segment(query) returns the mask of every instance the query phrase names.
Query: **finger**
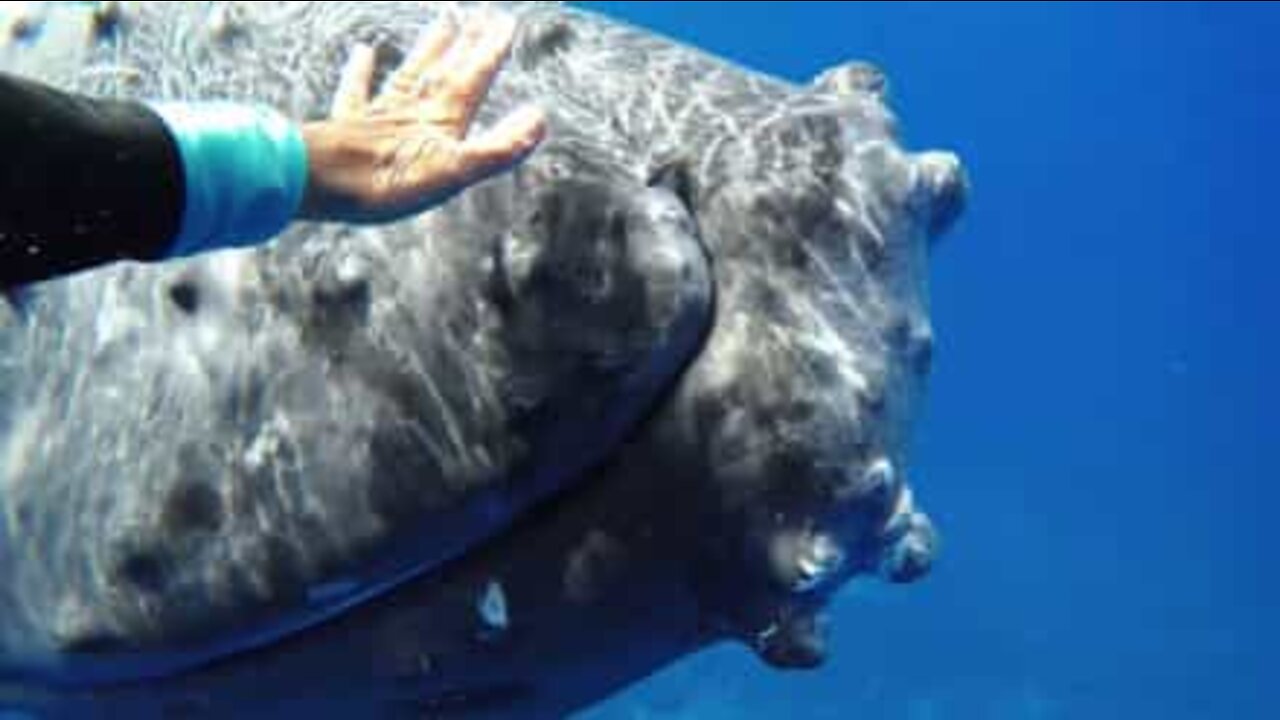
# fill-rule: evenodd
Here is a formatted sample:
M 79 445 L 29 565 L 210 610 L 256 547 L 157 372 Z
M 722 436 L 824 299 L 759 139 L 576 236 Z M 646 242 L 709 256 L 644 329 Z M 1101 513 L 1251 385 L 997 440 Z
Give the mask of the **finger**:
M 368 103 L 375 70 L 375 53 L 373 48 L 366 44 L 357 44 L 352 50 L 341 73 L 338 87 L 332 102 L 331 114 L 334 119 L 350 118 L 363 112 Z
M 472 181 L 477 181 L 509 169 L 523 160 L 540 144 L 547 134 L 547 119 L 545 113 L 537 107 L 526 107 L 509 115 L 492 128 L 476 137 L 465 141 L 462 146 L 462 157 L 465 168 L 464 174 Z
M 424 79 L 431 68 L 445 56 L 457 37 L 457 28 L 452 19 L 445 17 L 435 22 L 421 34 L 408 55 L 388 80 L 387 87 L 394 93 L 407 97 L 415 97 L 419 95 L 424 84 Z
M 473 36 L 461 42 L 442 69 L 441 81 L 448 100 L 457 104 L 460 117 L 471 118 L 487 94 L 498 72 L 506 60 L 514 41 L 517 21 L 511 16 L 503 14 L 491 14 L 473 21 L 469 28 Z

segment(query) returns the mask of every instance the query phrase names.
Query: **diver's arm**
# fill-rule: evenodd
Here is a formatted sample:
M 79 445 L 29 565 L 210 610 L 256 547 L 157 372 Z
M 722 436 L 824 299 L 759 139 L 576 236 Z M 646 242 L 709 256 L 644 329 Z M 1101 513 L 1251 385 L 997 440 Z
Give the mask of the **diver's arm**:
M 122 259 L 155 259 L 165 255 L 179 229 L 186 187 L 179 152 L 161 118 L 142 104 L 85 98 L 64 93 L 39 84 L 0 74 L 0 288 L 29 283 Z
M 0 282 L 4 288 L 45 280 L 119 260 L 158 260 L 265 241 L 283 229 L 298 212 L 308 176 L 306 150 L 300 129 L 271 109 L 235 103 L 151 104 L 77 96 L 21 79 L 0 75 Z
M 330 119 L 298 127 L 270 108 L 237 103 L 138 103 L 77 97 L 25 81 L 0 76 L 0 269 L 0 289 L 31 283 L 117 260 L 156 260 L 257 243 L 269 239 L 296 218 L 320 221 L 389 222 L 429 209 L 474 183 L 510 169 L 538 146 L 546 132 L 546 118 L 534 107 L 511 114 L 486 132 L 468 136 L 475 114 L 512 46 L 516 24 L 509 16 L 477 15 L 462 29 L 445 20 L 426 33 L 376 97 L 373 92 L 374 58 L 372 47 L 357 47 L 345 71 Z

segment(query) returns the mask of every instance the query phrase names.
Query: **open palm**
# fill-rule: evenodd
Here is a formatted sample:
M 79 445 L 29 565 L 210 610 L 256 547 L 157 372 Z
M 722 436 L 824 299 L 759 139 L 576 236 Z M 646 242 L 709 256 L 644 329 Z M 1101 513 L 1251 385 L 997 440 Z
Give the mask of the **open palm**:
M 543 112 L 529 107 L 511 114 L 486 131 L 473 135 L 469 132 L 477 111 L 509 53 L 515 35 L 515 21 L 507 15 L 472 16 L 461 28 L 448 19 L 433 24 L 374 98 L 375 53 L 371 46 L 356 46 L 344 70 L 329 120 L 306 125 L 303 130 L 309 153 L 309 180 L 301 216 L 308 219 L 350 222 L 384 222 L 415 214 L 441 203 L 470 185 L 512 168 L 536 147 L 547 131 Z

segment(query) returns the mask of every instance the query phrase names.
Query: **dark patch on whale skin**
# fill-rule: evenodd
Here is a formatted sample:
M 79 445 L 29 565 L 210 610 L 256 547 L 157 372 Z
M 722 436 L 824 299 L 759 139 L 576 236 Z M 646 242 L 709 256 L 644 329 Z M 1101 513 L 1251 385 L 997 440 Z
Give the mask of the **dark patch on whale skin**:
M 189 482 L 172 488 L 164 501 L 161 524 L 169 531 L 177 535 L 217 532 L 223 524 L 224 513 L 222 500 L 213 485 L 200 482 Z
M 149 595 L 163 592 L 167 583 L 168 569 L 166 568 L 167 560 L 163 557 L 146 552 L 138 552 L 125 555 L 113 571 L 112 575 L 116 582 L 134 587 Z
M 267 248 L 159 266 L 116 266 L 41 290 L 49 303 L 37 329 L 18 327 L 2 341 L 38 345 L 60 317 L 99 315 L 101 334 L 65 331 L 67 356 L 87 356 L 94 383 L 79 383 L 52 368 L 23 362 L 7 379 L 77 400 L 48 421 L 63 445 L 78 431 L 97 437 L 103 448 L 76 460 L 51 448 L 47 463 L 24 465 L 13 498 L 55 542 L 64 567 L 88 567 L 90 572 L 53 574 L 53 586 L 17 585 L 17 591 L 72 596 L 99 607 L 73 635 L 113 628 L 134 658 L 191 663 L 291 626 L 283 616 L 320 618 L 357 594 L 453 556 L 597 461 L 635 426 L 696 349 L 709 315 L 709 272 L 689 208 L 624 165 L 596 158 L 598 141 L 568 131 L 519 170 L 434 213 L 383 229 L 296 226 Z M 247 6 L 210 19 L 209 40 L 220 48 L 193 58 L 212 65 L 250 53 L 273 24 Z M 132 557 L 95 573 L 94 539 L 128 526 Z M 52 640 L 43 618 L 15 621 L 1 632 L 44 634 L 60 668 L 76 665 L 75 640 Z M 171 10 L 144 4 L 119 32 L 117 52 L 129 52 L 134 35 L 156 31 L 153 18 Z M 384 53 L 400 53 L 409 24 L 360 31 L 385 40 Z M 59 492 L 87 498 L 75 506 L 96 508 L 67 522 L 51 498 Z M 231 73 L 252 72 L 276 90 L 295 90 L 265 65 L 240 64 Z M 336 589 L 320 603 L 298 602 L 314 586 Z M 0 552 L 0 574 L 26 560 Z M 90 476 L 126 477 L 108 492 Z M 305 4 L 282 4 L 272 11 L 298 13 Z
M 439 511 L 447 501 L 447 495 L 429 496 L 415 490 L 427 478 L 441 476 L 441 468 L 432 462 L 430 452 L 421 446 L 421 435 L 411 427 L 392 424 L 380 429 L 372 438 L 370 451 L 375 460 L 371 470 L 371 482 L 368 489 L 370 507 L 381 517 L 393 525 L 421 515 L 431 510 Z
M 137 534 L 131 534 L 117 540 L 109 547 L 107 569 L 109 581 L 122 590 L 135 589 L 145 595 L 153 596 L 164 592 L 169 584 L 173 568 L 173 561 L 163 546 Z M 67 646 L 74 646 L 79 641 L 72 639 Z
M 514 52 L 517 61 L 524 70 L 535 70 L 539 65 L 556 56 L 568 52 L 576 39 L 576 32 L 571 24 L 563 19 L 552 16 L 532 19 L 523 29 L 520 41 Z
M 171 537 L 180 537 L 195 534 L 216 532 L 222 527 L 226 511 L 222 496 L 217 489 L 223 485 L 224 476 L 213 449 L 193 443 L 185 446 L 179 450 L 177 462 L 177 473 L 181 476 L 167 491 L 161 501 L 160 527 Z
M 604 278 L 590 262 L 564 274 L 527 264 L 531 228 L 586 227 L 609 239 L 632 229 L 632 217 L 571 201 L 581 193 L 639 195 L 647 185 L 695 212 L 677 222 L 695 228 L 715 277 L 715 316 L 704 346 L 637 429 L 583 483 L 538 503 L 501 533 L 433 572 L 302 634 L 151 684 L 147 692 L 202 694 L 226 710 L 261 704 L 302 704 L 319 689 L 333 713 L 385 707 L 388 682 L 426 703 L 459 687 L 532 687 L 478 717 L 562 717 L 712 642 L 737 640 L 780 665 L 811 667 L 823 658 L 815 632 L 823 606 L 850 577 L 880 573 L 888 579 L 915 580 L 935 551 L 930 525 L 909 503 L 905 436 L 920 393 L 927 235 L 945 225 L 947 193 L 964 194 L 944 162 L 929 173 L 896 145 L 893 120 L 871 84 L 807 90 L 745 72 L 652 36 L 572 12 L 532 9 L 528 20 L 569 19 L 574 40 L 507 77 L 493 97 L 515 103 L 542 92 L 559 100 L 553 143 L 510 187 L 551 217 L 520 216 L 511 224 L 485 222 L 506 190 L 474 192 L 432 227 L 484 258 L 474 284 L 504 318 L 535 321 L 549 312 L 519 290 L 575 276 L 585 299 Z M 258 291 L 290 318 L 305 318 L 313 300 L 287 277 L 309 261 L 304 247 L 287 242 L 279 263 L 260 268 L 269 278 Z M 475 643 L 476 595 L 499 581 L 520 629 L 515 643 Z M 515 375 L 502 385 L 522 421 L 503 427 L 536 428 L 555 421 L 558 407 L 542 380 Z M 556 370 L 575 381 L 611 364 L 608 350 L 587 333 L 555 335 L 551 356 L 575 355 Z M 769 554 L 783 535 L 797 548 L 825 534 L 846 554 L 844 566 L 810 583 L 794 556 Z M 381 356 L 388 347 L 315 332 L 315 348 L 339 348 L 333 368 L 349 373 L 355 357 Z M 103 706 L 123 709 L 145 705 L 149 698 L 123 690 Z M 683 152 L 687 184 L 655 172 Z M 589 188 L 557 198 L 553 178 L 583 180 Z M 512 347 L 537 358 L 536 332 L 525 328 Z M 593 323 L 592 307 L 570 307 L 565 327 Z M 299 377 L 288 397 L 307 398 L 319 378 Z M 390 409 L 395 382 L 386 383 L 373 407 Z M 375 279 L 369 307 L 376 309 L 388 299 Z M 423 402 L 423 394 L 405 391 L 404 413 Z M 388 3 L 380 21 L 394 26 L 399 4 Z M 283 561 L 304 568 L 322 560 L 285 555 Z M 585 54 L 593 55 L 589 77 L 574 69 Z M 307 534 L 322 537 L 327 527 L 312 517 Z M 871 473 L 878 461 L 890 462 L 896 473 Z M 419 305 L 404 312 L 405 323 L 425 314 Z M 633 251 L 654 243 L 627 242 Z
M 200 305 L 200 294 L 198 285 L 192 279 L 185 279 L 172 284 L 169 289 L 168 296 L 174 305 L 185 315 L 195 315 Z
M 121 2 L 112 1 L 108 2 L 96 2 L 92 16 L 92 30 L 96 39 L 104 41 L 113 39 L 117 32 L 121 30 L 124 24 L 124 10 Z
M 127 644 L 124 640 L 117 636 L 104 633 L 95 635 L 84 635 L 66 639 L 62 646 L 67 652 L 85 656 L 116 654 L 127 649 Z
M 322 275 L 312 287 L 312 295 L 308 304 L 309 310 L 303 324 L 310 336 L 308 342 L 334 349 L 339 348 L 351 334 L 363 324 L 368 322 L 373 293 L 370 280 L 366 277 L 342 278 L 335 277 L 331 272 L 326 275 Z

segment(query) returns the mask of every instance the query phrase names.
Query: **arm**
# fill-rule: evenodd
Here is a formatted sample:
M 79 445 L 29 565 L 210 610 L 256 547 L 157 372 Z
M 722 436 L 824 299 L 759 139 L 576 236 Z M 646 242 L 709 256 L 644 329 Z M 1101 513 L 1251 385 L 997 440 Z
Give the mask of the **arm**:
M 74 97 L 15 79 L 0 87 L 0 157 L 18 159 L 0 179 L 0 234 L 21 239 L 0 241 L 0 288 L 39 281 L 119 259 L 156 260 L 263 242 L 295 219 L 352 222 L 387 222 L 426 210 L 471 184 L 511 168 L 535 148 L 545 133 L 545 117 L 534 108 L 516 112 L 483 134 L 468 135 L 476 111 L 512 45 L 515 22 L 504 16 L 481 16 L 460 29 L 447 22 L 437 23 L 418 43 L 378 96 L 370 98 L 374 64 L 372 48 L 357 47 L 345 70 L 330 119 L 297 127 L 270 109 L 227 103 L 145 105 Z
M 161 119 L 141 104 L 76 97 L 19 79 L 0 75 L 0 210 L 0 288 L 37 281 L 122 259 L 155 259 L 163 256 L 179 229 L 185 192 L 180 157 Z

